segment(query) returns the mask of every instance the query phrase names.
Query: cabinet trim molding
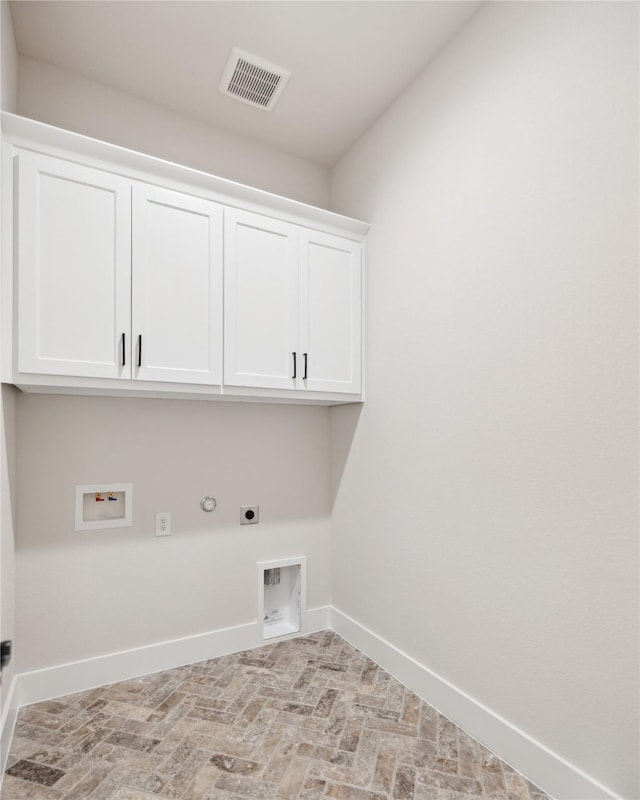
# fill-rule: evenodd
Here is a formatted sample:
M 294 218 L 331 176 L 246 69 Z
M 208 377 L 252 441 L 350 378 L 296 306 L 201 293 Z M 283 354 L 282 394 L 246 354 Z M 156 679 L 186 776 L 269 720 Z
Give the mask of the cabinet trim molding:
M 300 224 L 308 223 L 313 228 L 341 231 L 342 235 L 359 240 L 366 235 L 370 227 L 368 223 L 348 217 L 192 168 L 73 132 L 6 112 L 1 112 L 2 133 L 17 146 L 49 152 L 60 157 L 77 158 L 91 166 L 89 159 L 96 160 L 98 168 L 120 171 L 129 177 L 144 180 L 141 175 L 135 175 L 134 171 L 146 174 L 147 179 L 170 187 L 170 182 L 190 185 L 199 194 L 203 191 L 217 195 L 212 197 L 232 205 L 234 200 L 242 207 L 249 209 L 253 206 L 264 214 L 266 209 L 271 209 L 278 218 L 292 217 Z

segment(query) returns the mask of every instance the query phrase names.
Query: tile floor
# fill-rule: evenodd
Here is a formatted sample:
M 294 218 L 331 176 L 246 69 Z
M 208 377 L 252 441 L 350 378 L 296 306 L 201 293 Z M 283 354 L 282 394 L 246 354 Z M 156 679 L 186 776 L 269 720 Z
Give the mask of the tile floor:
M 3 800 L 248 800 L 325 800 L 548 800 L 547 796 L 334 633 L 327 631 L 33 705 L 20 711 L 1 795 Z

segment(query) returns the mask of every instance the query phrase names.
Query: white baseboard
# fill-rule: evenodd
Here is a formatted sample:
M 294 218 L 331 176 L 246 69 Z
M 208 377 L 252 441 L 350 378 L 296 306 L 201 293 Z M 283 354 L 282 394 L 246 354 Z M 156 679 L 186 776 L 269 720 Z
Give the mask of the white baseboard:
M 385 669 L 407 687 L 529 779 L 557 800 L 622 800 L 615 793 L 488 708 L 376 634 L 337 609 L 332 608 L 330 626 L 339 635 Z
M 256 622 L 155 644 L 138 648 L 19 674 L 18 679 L 18 697 L 20 707 L 112 683 L 220 656 L 236 651 L 256 647 Z
M 19 674 L 17 678 L 17 705 L 24 706 L 132 678 L 181 666 L 264 645 L 270 642 L 259 639 L 257 621 L 245 624 L 186 637 L 79 661 Z M 307 610 L 305 631 L 301 635 L 329 628 L 330 606 Z
M 13 677 L 8 689 L 7 689 L 2 711 L 2 716 L 0 720 L 0 784 L 5 770 L 18 711 L 17 707 L 16 696 L 17 679 Z
M 375 633 L 335 608 L 326 606 L 307 610 L 305 630 L 300 635 L 330 628 L 390 673 L 405 685 L 557 800 L 622 800 L 619 796 L 542 744 Z M 18 707 L 55 698 L 104 685 L 272 643 L 259 639 L 257 622 L 250 623 L 21 674 L 15 678 L 8 692 L 7 707 L 2 728 L 2 755 L 4 767 Z

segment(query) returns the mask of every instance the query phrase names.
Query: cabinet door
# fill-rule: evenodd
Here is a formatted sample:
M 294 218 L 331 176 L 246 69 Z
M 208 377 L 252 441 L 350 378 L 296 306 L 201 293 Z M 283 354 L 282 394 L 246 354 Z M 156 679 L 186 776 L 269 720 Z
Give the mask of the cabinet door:
M 18 157 L 17 248 L 18 270 L 18 368 L 20 372 L 108 378 L 130 378 L 131 362 L 125 350 L 129 343 L 130 316 L 131 202 L 130 182 L 116 175 L 39 154 L 24 152 Z
M 239 386 L 290 389 L 296 388 L 293 353 L 297 353 L 298 317 L 297 228 L 293 225 L 267 217 L 234 209 L 225 209 L 225 384 Z M 300 374 L 299 362 L 296 373 Z
M 306 371 L 305 388 L 310 391 L 361 393 L 362 335 L 362 284 L 361 271 L 362 247 L 357 242 L 301 228 L 300 237 L 300 347 L 302 354 L 303 367 Z
M 133 315 L 132 320 L 134 379 L 209 384 L 222 384 L 222 208 L 213 202 L 177 192 L 143 184 L 134 184 L 133 200 Z

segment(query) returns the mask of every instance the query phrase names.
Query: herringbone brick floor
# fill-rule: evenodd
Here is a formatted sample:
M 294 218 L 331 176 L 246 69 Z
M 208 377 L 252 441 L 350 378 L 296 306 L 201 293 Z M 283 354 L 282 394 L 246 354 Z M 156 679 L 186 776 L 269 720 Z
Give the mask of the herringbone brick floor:
M 547 796 L 334 633 L 327 631 L 25 707 L 20 713 L 2 791 L 2 800 L 270 800 L 534 800 L 548 800 Z

